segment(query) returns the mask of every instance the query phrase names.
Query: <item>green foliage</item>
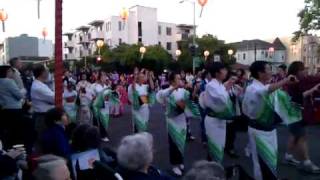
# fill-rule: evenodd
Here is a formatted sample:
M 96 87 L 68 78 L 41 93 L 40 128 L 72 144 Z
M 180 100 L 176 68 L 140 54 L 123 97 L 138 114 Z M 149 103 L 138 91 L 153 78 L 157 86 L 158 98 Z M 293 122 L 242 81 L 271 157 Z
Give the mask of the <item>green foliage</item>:
M 161 72 L 165 69 L 192 71 L 193 60 L 191 54 L 189 47 L 192 43 L 192 37 L 187 40 L 178 42 L 178 46 L 182 53 L 178 59 L 179 60 L 173 60 L 172 56 L 162 46 L 158 45 L 150 46 L 146 46 L 146 52 L 141 60 L 141 55 L 139 51 L 141 44 L 135 44 L 131 45 L 127 44 L 122 44 L 112 49 L 107 46 L 103 46 L 100 50 L 100 54 L 102 58 L 102 61 L 98 62 L 96 58 L 99 54 L 96 50 L 94 57 L 87 57 L 87 67 L 98 66 L 103 69 L 110 71 L 115 70 L 127 72 L 132 71 L 136 66 L 144 68 L 150 69 L 156 72 Z M 228 49 L 232 48 L 216 37 L 212 35 L 208 34 L 196 39 L 196 43 L 198 44 L 198 48 L 196 54 L 201 59 L 200 68 L 205 64 L 203 52 L 206 50 L 210 51 L 210 56 L 207 58 L 212 60 L 214 55 L 220 55 L 224 63 L 230 64 L 234 63 L 234 58 L 230 62 L 230 58 L 227 54 Z M 76 63 L 77 67 L 84 67 L 84 60 L 80 60 L 82 61 Z
M 301 35 L 306 34 L 311 30 L 313 30 L 315 31 L 320 29 L 320 0 L 305 0 L 305 7 L 299 12 L 297 16 L 299 17 L 300 21 L 300 30 L 295 32 L 294 34 L 294 38 L 292 40 L 294 41 L 298 40 Z

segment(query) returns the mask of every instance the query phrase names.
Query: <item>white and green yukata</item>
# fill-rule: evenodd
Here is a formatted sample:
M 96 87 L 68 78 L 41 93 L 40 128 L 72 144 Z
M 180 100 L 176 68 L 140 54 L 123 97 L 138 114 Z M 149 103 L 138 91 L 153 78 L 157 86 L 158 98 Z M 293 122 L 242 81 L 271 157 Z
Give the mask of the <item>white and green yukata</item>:
M 182 164 L 182 158 L 184 154 L 184 152 L 186 141 L 187 126 L 186 121 L 186 117 L 185 113 L 186 109 L 194 116 L 199 116 L 199 110 L 196 105 L 191 102 L 189 98 L 189 93 L 186 89 L 180 88 L 175 90 L 171 87 L 167 88 L 167 89 L 159 91 L 156 96 L 157 100 L 160 104 L 166 104 L 166 118 L 168 133 L 173 142 L 179 151 L 181 158 L 172 157 L 174 156 L 170 151 L 170 162 L 175 165 L 176 164 Z M 181 108 L 177 106 L 177 102 L 184 101 L 186 106 L 185 109 L 181 109 Z M 172 152 L 173 147 L 169 147 Z
M 107 130 L 109 125 L 110 117 L 110 106 L 112 103 L 116 103 L 119 102 L 119 98 L 118 100 L 117 97 L 112 94 L 112 90 L 110 89 L 105 89 L 98 93 L 98 94 L 96 98 L 93 102 L 92 107 L 93 105 L 93 111 L 94 115 L 105 130 Z
M 141 84 L 141 85 L 137 83 L 136 85 L 135 83 L 135 89 L 133 89 L 131 84 L 128 88 L 128 93 L 129 99 L 132 104 L 132 121 L 134 132 L 142 132 L 147 131 L 150 113 L 150 105 L 155 102 L 155 97 L 153 93 L 149 91 L 149 86 L 145 84 Z M 140 98 L 142 96 L 147 96 L 148 98 L 148 104 L 143 103 Z
M 76 122 L 77 116 L 77 110 L 78 108 L 76 104 L 77 92 L 73 90 L 73 91 L 64 90 L 66 91 L 63 94 L 64 101 L 63 103 L 64 109 L 66 113 L 67 114 L 70 121 L 74 123 Z M 66 98 L 72 98 L 75 100 L 71 102 L 67 102 Z
M 119 97 L 120 97 L 119 93 L 115 90 L 112 92 L 113 96 L 111 97 L 114 97 L 112 101 L 110 101 L 110 110 L 112 115 L 116 116 L 120 115 L 120 104 Z
M 256 180 L 262 180 L 270 178 L 271 175 L 273 180 L 277 178 L 278 150 L 277 135 L 276 125 L 280 122 L 277 122 L 274 116 L 276 112 L 282 120 L 288 125 L 301 120 L 301 111 L 299 111 L 298 107 L 294 106 L 289 97 L 283 90 L 277 90 L 272 93 L 269 93 L 269 85 L 265 85 L 257 80 L 253 80 L 252 84 L 247 87 L 244 97 L 242 106 L 244 114 L 250 119 L 248 132 L 252 152 L 252 156 L 254 168 L 254 176 Z
M 199 99 L 201 107 L 207 110 L 207 114 L 205 118 L 205 127 L 206 133 L 208 140 L 208 148 L 210 157 L 215 161 L 219 163 L 223 161 L 224 154 L 224 150 L 226 139 L 226 129 L 227 121 L 231 121 L 234 114 L 234 110 L 232 102 L 230 98 L 229 94 L 224 85 L 215 79 L 212 79 L 206 86 L 206 90 L 201 94 Z

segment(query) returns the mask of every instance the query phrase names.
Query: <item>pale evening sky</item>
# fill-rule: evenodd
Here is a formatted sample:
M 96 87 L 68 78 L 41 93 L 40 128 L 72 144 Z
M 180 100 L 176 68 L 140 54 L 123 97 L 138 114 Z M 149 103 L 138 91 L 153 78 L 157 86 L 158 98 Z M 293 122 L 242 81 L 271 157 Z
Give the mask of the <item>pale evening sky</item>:
M 199 18 L 200 8 L 197 4 L 197 15 L 198 35 L 209 33 L 215 35 L 220 39 L 224 39 L 228 42 L 257 38 L 262 39 L 267 39 L 276 37 L 289 36 L 299 28 L 297 14 L 304 6 L 304 0 L 209 0 L 205 8 L 201 19 Z M 158 20 L 165 22 L 193 24 L 193 6 L 189 3 L 179 4 L 179 0 L 64 0 L 63 8 L 64 7 L 63 28 L 64 32 L 69 31 L 96 19 L 104 19 L 111 15 L 119 15 L 120 10 L 124 7 L 128 8 L 134 5 L 138 5 L 154 7 L 158 9 Z M 37 0 L 0 0 L 0 7 L 7 11 L 9 18 L 6 22 L 6 33 L 4 34 L 0 30 L 0 40 L 5 36 L 15 36 L 24 33 L 41 37 L 41 32 L 43 27 L 48 27 L 48 38 L 52 39 L 54 35 L 54 0 L 41 0 L 41 19 L 37 20 Z

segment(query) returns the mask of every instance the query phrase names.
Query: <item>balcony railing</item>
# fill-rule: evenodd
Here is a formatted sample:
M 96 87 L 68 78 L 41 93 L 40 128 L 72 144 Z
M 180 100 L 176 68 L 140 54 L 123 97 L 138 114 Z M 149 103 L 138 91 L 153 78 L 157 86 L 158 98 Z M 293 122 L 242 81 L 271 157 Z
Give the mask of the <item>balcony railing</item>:
M 89 40 L 93 40 L 104 39 L 104 33 L 101 31 L 94 30 L 95 31 L 93 31 L 90 33 L 91 39 Z
M 89 40 L 88 35 L 81 35 L 80 37 L 79 35 L 78 42 L 79 43 L 89 43 Z
M 76 59 L 75 55 L 73 54 L 65 54 L 65 59 L 68 60 L 72 60 Z
M 176 34 L 176 40 L 179 41 L 184 41 L 188 40 L 188 39 L 190 35 L 191 34 L 185 33 L 180 33 Z
M 89 50 L 81 50 L 80 53 L 80 57 L 88 56 L 89 54 Z
M 74 43 L 72 41 L 68 41 L 64 43 L 64 46 L 65 48 L 74 47 Z

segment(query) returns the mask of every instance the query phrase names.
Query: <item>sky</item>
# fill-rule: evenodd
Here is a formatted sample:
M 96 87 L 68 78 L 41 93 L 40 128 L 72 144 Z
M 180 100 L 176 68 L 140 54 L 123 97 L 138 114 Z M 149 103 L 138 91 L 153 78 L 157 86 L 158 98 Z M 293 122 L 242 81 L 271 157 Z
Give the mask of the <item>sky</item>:
M 199 17 L 200 13 L 200 6 L 197 4 L 197 34 L 201 35 L 209 33 L 215 35 L 220 39 L 231 42 L 254 39 L 269 39 L 277 37 L 291 36 L 294 31 L 298 30 L 299 26 L 297 14 L 304 6 L 304 0 L 208 0 L 208 4 L 205 7 L 201 18 Z M 179 0 L 64 0 L 63 7 L 63 32 L 71 31 L 80 26 L 85 25 L 93 20 L 100 19 L 104 19 L 111 15 L 119 15 L 120 10 L 124 7 L 128 8 L 135 5 L 154 7 L 158 9 L 158 21 L 176 23 L 193 24 L 193 4 L 186 2 L 180 5 Z M 54 33 L 54 0 L 41 0 L 41 19 L 37 20 L 37 0 L 0 0 L 0 9 L 5 9 L 9 17 L 6 23 L 6 33 L 0 32 L 0 39 L 9 36 L 16 36 L 22 34 L 26 34 L 41 37 L 43 27 L 48 28 L 48 39 L 53 39 Z

